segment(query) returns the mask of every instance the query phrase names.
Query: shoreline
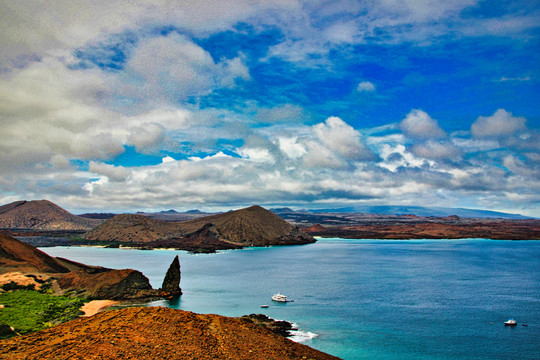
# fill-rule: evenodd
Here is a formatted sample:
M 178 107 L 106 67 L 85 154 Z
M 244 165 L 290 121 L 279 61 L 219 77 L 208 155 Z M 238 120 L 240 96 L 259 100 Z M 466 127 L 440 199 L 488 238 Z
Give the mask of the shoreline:
M 80 309 L 85 314 L 80 316 L 83 317 L 89 317 L 94 315 L 103 310 L 112 306 L 118 305 L 121 301 L 109 300 L 91 300 L 91 301 L 84 304 Z

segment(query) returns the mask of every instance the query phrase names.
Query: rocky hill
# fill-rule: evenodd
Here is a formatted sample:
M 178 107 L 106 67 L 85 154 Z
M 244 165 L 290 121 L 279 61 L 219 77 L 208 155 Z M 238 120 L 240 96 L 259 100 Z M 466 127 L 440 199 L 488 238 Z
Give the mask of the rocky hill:
M 317 233 L 327 231 L 327 229 L 321 225 L 319 224 L 315 224 L 310 227 L 302 229 L 304 232 L 311 233 Z
M 147 243 L 168 238 L 170 235 L 180 232 L 178 224 L 160 221 L 138 214 L 121 214 L 113 217 L 107 220 L 97 227 L 85 234 L 85 238 L 89 240 L 112 241 L 127 243 Z
M 0 274 L 4 274 L 10 272 L 33 273 L 66 273 L 70 270 L 64 266 L 54 258 L 28 244 L 22 242 L 4 234 L 0 233 Z
M 179 224 L 184 232 L 192 232 L 207 224 L 213 224 L 217 229 L 222 239 L 228 242 L 244 246 L 258 246 L 281 245 L 303 244 L 315 242 L 312 237 L 303 233 L 296 227 L 290 224 L 272 212 L 256 205 L 247 208 L 216 215 L 209 216 L 184 222 Z
M 86 239 L 94 241 L 108 241 L 128 244 L 132 246 L 153 247 L 172 247 L 191 251 L 204 250 L 231 249 L 246 246 L 290 245 L 303 244 L 315 242 L 314 238 L 285 221 L 273 213 L 259 206 L 253 206 L 248 208 L 221 214 L 203 217 L 183 222 L 165 222 L 149 218 L 142 215 L 118 215 L 108 220 L 85 235 Z
M 128 308 L 103 312 L 88 318 L 80 318 L 55 327 L 24 336 L 3 340 L 0 347 L 0 359 L 128 359 L 195 359 L 199 360 L 222 359 L 280 359 L 314 359 L 328 360 L 337 358 L 287 339 L 247 320 L 232 318 L 209 314 L 201 315 L 184 311 L 158 307 Z
M 66 259 L 52 257 L 33 247 L 7 235 L 0 233 L 0 284 L 12 281 L 23 285 L 32 284 L 39 286 L 46 281 L 52 281 L 60 292 L 75 290 L 79 295 L 93 298 L 114 299 L 153 298 L 160 297 L 160 291 L 152 289 L 148 279 L 141 272 L 130 269 L 117 270 L 80 264 Z
M 25 229 L 48 230 L 88 230 L 98 226 L 101 222 L 100 220 L 84 218 L 70 213 L 52 202 L 45 200 L 37 200 L 33 201 L 17 201 L 6 205 L 0 206 L 0 228 L 9 229 Z

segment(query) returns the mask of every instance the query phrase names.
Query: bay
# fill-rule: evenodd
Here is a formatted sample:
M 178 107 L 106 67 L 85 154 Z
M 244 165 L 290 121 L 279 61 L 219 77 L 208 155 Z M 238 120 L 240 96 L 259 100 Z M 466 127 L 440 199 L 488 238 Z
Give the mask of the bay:
M 540 352 L 540 241 L 504 241 L 477 239 L 451 240 L 374 240 L 320 239 L 314 244 L 298 246 L 259 248 L 225 251 L 214 254 L 191 254 L 183 251 L 159 250 L 110 249 L 86 247 L 66 247 L 40 248 L 46 253 L 89 264 L 117 268 L 134 268 L 144 273 L 155 288 L 160 286 L 167 268 L 177 253 L 180 257 L 182 276 L 181 286 L 184 293 L 176 302 L 160 301 L 150 305 L 166 306 L 202 313 L 215 313 L 228 316 L 239 316 L 252 313 L 265 313 L 271 317 L 295 322 L 303 331 L 305 344 L 344 359 L 505 359 L 512 357 L 523 359 L 538 359 Z M 295 302 L 280 304 L 269 300 L 276 291 L 285 294 Z M 511 317 L 518 321 L 518 327 L 505 327 L 503 323 Z M 267 309 L 259 308 L 264 304 L 270 305 Z

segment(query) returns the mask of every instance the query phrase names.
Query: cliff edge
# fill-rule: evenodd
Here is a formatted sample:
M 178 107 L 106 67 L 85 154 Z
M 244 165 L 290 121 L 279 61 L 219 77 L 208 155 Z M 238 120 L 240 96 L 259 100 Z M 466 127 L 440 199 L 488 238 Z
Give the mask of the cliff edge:
M 0 359 L 99 359 L 182 359 L 191 360 L 238 359 L 257 360 L 262 359 L 275 360 L 294 359 L 332 360 L 338 358 L 292 341 L 245 320 L 209 314 L 201 314 L 160 307 L 147 307 L 145 308 L 128 308 L 103 312 L 87 318 L 81 318 L 44 330 L 24 336 L 3 340 L 0 347 Z

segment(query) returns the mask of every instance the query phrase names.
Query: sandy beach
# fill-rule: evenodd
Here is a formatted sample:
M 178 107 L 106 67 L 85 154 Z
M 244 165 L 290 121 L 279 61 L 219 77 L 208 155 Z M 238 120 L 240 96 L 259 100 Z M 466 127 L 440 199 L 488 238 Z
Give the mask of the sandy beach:
M 119 303 L 118 301 L 110 300 L 93 300 L 87 303 L 86 303 L 81 307 L 81 311 L 85 313 L 81 316 L 88 317 L 94 315 L 103 309 L 115 305 Z

